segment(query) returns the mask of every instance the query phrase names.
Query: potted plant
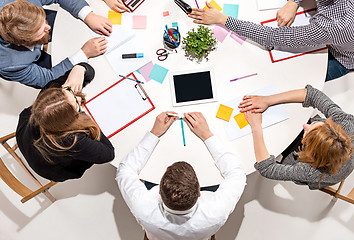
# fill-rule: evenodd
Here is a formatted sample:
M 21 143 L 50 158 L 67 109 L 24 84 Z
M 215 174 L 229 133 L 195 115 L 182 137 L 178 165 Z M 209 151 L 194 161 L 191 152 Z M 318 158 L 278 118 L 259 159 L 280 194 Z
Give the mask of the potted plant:
M 197 30 L 193 29 L 187 33 L 187 36 L 183 38 L 182 42 L 184 45 L 182 46 L 185 51 L 185 55 L 188 59 L 193 61 L 195 58 L 199 64 L 203 59 L 204 58 L 208 60 L 208 56 L 210 52 L 216 49 L 217 40 L 214 38 L 210 29 L 204 26 L 200 25 L 199 25 Z

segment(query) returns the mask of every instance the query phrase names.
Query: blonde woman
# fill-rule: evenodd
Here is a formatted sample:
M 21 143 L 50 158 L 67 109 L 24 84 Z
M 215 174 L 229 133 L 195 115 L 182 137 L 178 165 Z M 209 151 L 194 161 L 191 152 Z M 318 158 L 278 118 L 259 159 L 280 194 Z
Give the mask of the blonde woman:
M 337 105 L 323 93 L 308 84 L 305 89 L 300 89 L 269 96 L 245 96 L 239 106 L 244 113 L 252 129 L 254 148 L 256 159 L 255 168 L 265 177 L 278 180 L 292 181 L 298 184 L 303 184 L 308 185 L 310 189 L 317 189 L 336 184 L 350 175 L 354 168 L 353 146 L 354 122 L 354 116 L 346 113 Z M 313 107 L 318 109 L 325 115 L 326 119 L 317 116 L 309 120 L 309 124 L 303 124 L 303 131 L 298 137 L 283 154 L 283 158 L 281 163 L 276 162 L 274 156 L 269 154 L 263 139 L 262 120 L 262 113 L 270 106 L 283 103 L 302 103 L 304 107 Z
M 76 66 L 65 76 L 57 80 L 53 81 L 50 88 L 42 90 L 31 107 L 24 109 L 20 115 L 18 126 L 16 132 L 16 136 L 19 148 L 30 166 L 34 171 L 44 178 L 59 182 L 71 179 L 80 178 L 88 168 L 95 164 L 105 163 L 114 159 L 114 148 L 110 142 L 99 129 L 89 116 L 82 111 L 82 106 L 85 102 L 84 96 L 81 92 L 82 87 L 93 79 L 94 73 L 93 69 L 87 64 L 81 64 Z

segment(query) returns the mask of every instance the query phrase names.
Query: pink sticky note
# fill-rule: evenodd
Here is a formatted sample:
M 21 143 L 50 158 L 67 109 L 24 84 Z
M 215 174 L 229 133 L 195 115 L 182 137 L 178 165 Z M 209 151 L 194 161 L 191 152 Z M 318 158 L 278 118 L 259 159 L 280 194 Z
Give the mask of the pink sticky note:
M 214 36 L 218 41 L 223 42 L 226 37 L 228 34 L 229 30 L 225 27 L 218 24 L 213 28 L 212 32 Z
M 144 29 L 146 28 L 146 24 L 147 18 L 146 16 L 138 15 L 134 15 L 133 18 L 133 27 L 131 28 L 136 29 Z
M 169 11 L 165 11 L 164 13 L 163 11 L 163 16 L 169 16 Z
M 230 37 L 240 44 L 241 46 L 247 38 L 239 35 L 233 32 L 232 31 Z
M 149 75 L 154 65 L 151 60 L 149 63 L 148 63 L 138 70 L 140 73 L 144 78 L 146 82 L 148 82 L 152 79 L 148 77 L 150 76 Z

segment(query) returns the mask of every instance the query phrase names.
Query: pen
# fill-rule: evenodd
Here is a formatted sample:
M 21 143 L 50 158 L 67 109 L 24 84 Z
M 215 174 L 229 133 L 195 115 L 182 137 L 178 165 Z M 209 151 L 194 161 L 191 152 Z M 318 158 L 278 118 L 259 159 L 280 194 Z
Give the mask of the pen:
M 166 30 L 165 29 L 165 33 L 169 41 L 169 42 L 173 43 L 173 40 Z M 167 26 L 167 25 L 166 24 L 166 26 Z
M 181 120 L 181 124 L 182 132 L 183 142 L 184 146 L 186 146 L 185 139 L 184 131 L 183 122 L 183 117 L 181 117 L 180 120 Z
M 197 7 L 198 9 L 199 7 L 197 0 L 195 0 Z
M 175 42 L 176 40 L 171 30 L 169 30 L 169 33 L 172 37 Z
M 179 117 L 179 115 L 177 114 L 170 113 L 166 113 L 168 116 Z
M 120 77 L 130 80 L 134 81 L 138 83 L 144 84 L 145 83 L 138 80 L 128 77 L 127 77 L 123 75 L 119 75 Z
M 252 74 L 237 78 L 236 78 L 229 81 L 231 82 L 241 79 L 253 76 L 257 75 L 257 73 L 253 74 Z
M 169 33 L 169 34 L 173 39 L 173 41 L 172 41 L 176 47 L 178 47 L 178 43 L 177 45 L 176 40 L 174 36 L 173 35 L 172 31 L 170 29 L 168 33 Z
M 129 54 L 122 54 L 122 58 L 124 59 L 133 58 L 143 58 L 144 56 L 144 54 L 142 53 L 131 53 Z

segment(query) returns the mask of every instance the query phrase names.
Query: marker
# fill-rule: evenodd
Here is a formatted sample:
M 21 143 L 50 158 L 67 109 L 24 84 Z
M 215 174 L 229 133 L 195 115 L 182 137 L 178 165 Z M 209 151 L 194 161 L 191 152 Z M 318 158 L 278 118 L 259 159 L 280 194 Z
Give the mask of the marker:
M 183 117 L 181 117 L 180 120 L 181 120 L 181 124 L 182 132 L 183 142 L 184 146 L 186 146 L 185 139 L 184 131 L 183 122 Z
M 120 77 L 130 80 L 137 82 L 138 83 L 143 84 L 145 83 L 138 80 L 128 77 L 127 77 L 123 75 L 119 75 Z
M 169 30 L 168 34 L 169 32 L 169 34 L 173 39 L 173 41 L 172 41 L 176 47 L 178 47 L 178 43 L 177 45 L 176 40 L 171 30 Z
M 257 75 L 257 73 L 253 74 L 241 77 L 230 80 L 230 82 L 231 82 L 241 79 L 253 76 Z
M 122 54 L 122 59 L 137 58 L 143 58 L 144 56 L 144 54 L 142 53 L 133 53 L 129 54 Z

